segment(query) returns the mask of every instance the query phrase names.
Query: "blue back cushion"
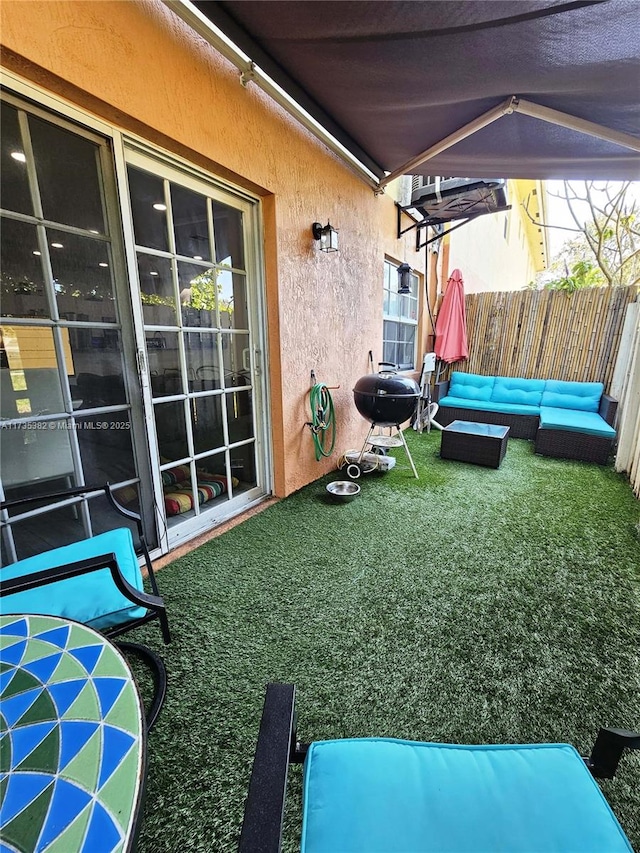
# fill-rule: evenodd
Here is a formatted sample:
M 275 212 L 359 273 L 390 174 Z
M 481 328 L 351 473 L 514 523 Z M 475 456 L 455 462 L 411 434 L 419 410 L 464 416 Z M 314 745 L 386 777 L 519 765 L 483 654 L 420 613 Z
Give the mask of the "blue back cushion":
M 489 401 L 495 378 L 496 377 L 479 375 L 454 371 L 451 376 L 450 384 L 448 394 L 453 397 L 471 400 Z
M 59 616 L 81 622 L 99 630 L 104 630 L 143 616 L 147 613 L 146 608 L 136 605 L 120 593 L 114 583 L 109 569 L 100 569 L 68 580 L 55 582 L 26 591 L 5 596 L 1 600 L 3 613 L 32 613 Z M 111 553 L 115 553 L 120 570 L 127 581 L 138 590 L 143 591 L 142 577 L 130 530 L 126 528 L 118 528 L 95 537 L 52 550 L 3 567 L 0 573 L 1 579 L 13 579 L 51 568 Z
M 542 406 L 557 408 L 573 409 L 592 412 L 598 412 L 601 398 L 604 391 L 604 385 L 601 383 L 571 382 L 547 379 L 541 402 Z
M 491 400 L 495 402 L 536 406 L 540 406 L 543 392 L 545 388 L 545 380 L 504 377 L 496 377 L 491 396 Z
M 465 746 L 382 739 L 347 739 L 312 743 L 307 754 L 304 771 L 302 853 L 481 853 L 504 851 L 510 853 L 554 853 L 570 851 L 585 853 L 630 853 L 632 849 L 599 788 L 575 749 L 567 744 Z

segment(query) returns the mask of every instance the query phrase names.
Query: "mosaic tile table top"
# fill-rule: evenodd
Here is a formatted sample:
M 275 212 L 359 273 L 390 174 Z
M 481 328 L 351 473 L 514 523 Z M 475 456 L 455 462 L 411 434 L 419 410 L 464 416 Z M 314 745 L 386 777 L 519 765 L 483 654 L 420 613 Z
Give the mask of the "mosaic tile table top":
M 35 853 L 125 853 L 132 843 L 142 790 L 145 738 L 142 703 L 129 668 L 117 649 L 101 635 L 78 623 L 47 616 L 0 616 L 0 852 Z

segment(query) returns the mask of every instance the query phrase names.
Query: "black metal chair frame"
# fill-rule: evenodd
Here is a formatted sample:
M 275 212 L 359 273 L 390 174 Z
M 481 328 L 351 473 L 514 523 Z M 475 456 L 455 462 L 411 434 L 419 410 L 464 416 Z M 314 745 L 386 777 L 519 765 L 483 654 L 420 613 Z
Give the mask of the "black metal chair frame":
M 136 589 L 123 577 L 115 553 L 106 553 L 92 558 L 58 566 L 18 578 L 0 581 L 0 596 L 6 596 L 52 583 L 59 582 L 94 571 L 108 568 L 116 588 L 130 601 L 149 610 L 145 616 L 102 631 L 105 636 L 113 640 L 125 633 L 155 619 L 159 620 L 164 643 L 168 644 L 171 639 L 165 604 L 160 594 L 142 528 L 142 520 L 140 515 L 122 506 L 115 498 L 110 483 L 99 486 L 85 486 L 34 496 L 19 498 L 0 503 L 0 510 L 7 511 L 18 506 L 84 496 L 102 491 L 115 511 L 136 524 L 139 542 L 136 554 L 143 557 L 153 595 Z M 167 690 L 167 675 L 164 663 L 160 656 L 141 644 L 120 641 L 115 644 L 145 661 L 152 674 L 154 685 L 154 697 L 146 715 L 148 731 L 152 728 L 162 707 Z
M 297 739 L 297 718 L 295 704 L 295 685 L 270 683 L 267 688 L 245 808 L 238 853 L 280 853 L 289 764 L 299 764 L 304 762 L 308 746 Z M 600 728 L 591 754 L 583 759 L 594 778 L 613 779 L 624 749 L 640 750 L 640 733 L 620 729 Z

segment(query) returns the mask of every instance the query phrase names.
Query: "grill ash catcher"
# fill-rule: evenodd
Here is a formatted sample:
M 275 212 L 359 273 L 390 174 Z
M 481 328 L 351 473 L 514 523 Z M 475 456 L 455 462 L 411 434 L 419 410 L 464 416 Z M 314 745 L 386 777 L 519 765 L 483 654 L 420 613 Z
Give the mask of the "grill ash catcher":
M 403 446 L 415 478 L 419 477 L 400 426 L 404 422 L 410 419 L 414 414 L 421 392 L 420 386 L 411 378 L 398 374 L 397 365 L 387 362 L 379 362 L 379 372 L 365 375 L 357 381 L 353 390 L 355 404 L 358 411 L 371 425 L 361 450 L 346 452 L 347 475 L 354 480 L 362 473 L 375 470 L 389 470 L 395 463 L 395 458 L 386 456 L 387 449 Z M 385 435 L 381 432 L 381 428 L 389 428 L 389 434 Z

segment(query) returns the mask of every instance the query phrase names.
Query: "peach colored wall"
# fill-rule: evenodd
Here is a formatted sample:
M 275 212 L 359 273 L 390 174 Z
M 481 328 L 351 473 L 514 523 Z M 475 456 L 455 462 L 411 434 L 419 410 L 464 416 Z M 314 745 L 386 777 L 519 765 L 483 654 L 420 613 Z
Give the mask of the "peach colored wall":
M 368 370 L 367 353 L 372 348 L 377 361 L 381 356 L 382 316 L 382 265 L 385 254 L 404 261 L 405 249 L 395 238 L 396 212 L 390 195 L 377 196 L 334 155 L 255 86 L 241 87 L 237 70 L 158 0 L 117 2 L 3 0 L 1 36 L 6 67 L 125 130 L 129 130 L 263 196 L 264 237 L 275 478 L 275 493 L 286 495 L 334 468 L 340 451 L 361 445 L 367 426 L 353 406 L 352 388 L 357 378 Z M 309 419 L 308 393 L 312 368 L 320 381 L 341 386 L 334 394 L 338 427 L 336 451 L 333 458 L 316 463 L 311 438 L 304 422 Z M 340 233 L 340 253 L 331 255 L 320 253 L 310 237 L 311 222 L 330 219 Z M 413 254 L 409 262 L 422 270 L 422 258 Z

